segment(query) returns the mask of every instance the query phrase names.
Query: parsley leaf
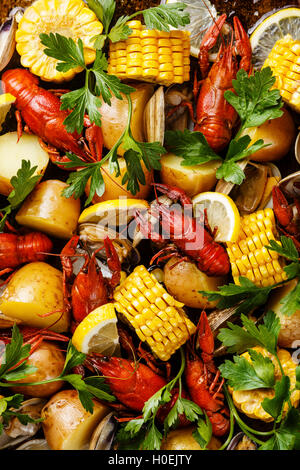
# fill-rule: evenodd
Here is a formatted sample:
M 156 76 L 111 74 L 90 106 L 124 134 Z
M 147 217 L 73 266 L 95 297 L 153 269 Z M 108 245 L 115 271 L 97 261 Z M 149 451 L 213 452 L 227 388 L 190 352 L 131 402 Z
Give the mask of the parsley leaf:
M 87 0 L 87 3 L 89 7 L 96 15 L 103 25 L 104 31 L 106 35 L 109 31 L 109 27 L 113 18 L 116 6 L 116 4 L 115 0 Z
M 263 400 L 262 405 L 263 409 L 274 418 L 274 421 L 277 422 L 281 421 L 282 417 L 283 409 L 285 402 L 289 399 L 290 395 L 290 380 L 288 376 L 284 375 L 281 379 L 277 381 L 274 388 L 275 390 L 275 395 L 273 399 L 266 398 Z
M 111 29 L 108 35 L 109 39 L 114 43 L 118 42 L 119 41 L 125 40 L 129 37 L 132 32 L 132 31 L 126 23 L 127 21 L 128 23 L 129 17 L 127 16 L 121 16 L 117 21 L 116 23 Z
M 40 36 L 41 44 L 45 46 L 44 53 L 50 57 L 57 59 L 59 62 L 56 67 L 58 71 L 63 72 L 67 72 L 72 69 L 78 67 L 85 68 L 84 52 L 83 47 L 83 43 L 81 39 L 79 39 L 77 44 L 72 38 L 68 38 L 58 33 L 51 33 L 47 34 L 43 33 Z
M 235 108 L 241 120 L 241 129 L 243 129 L 260 126 L 268 120 L 277 118 L 282 116 L 283 112 L 281 109 L 283 105 L 279 90 L 275 89 L 271 89 L 275 82 L 275 77 L 270 67 L 265 67 L 250 77 L 245 70 L 241 69 L 238 71 L 236 79 L 232 82 L 235 93 L 230 90 L 225 91 L 224 96 L 227 101 Z
M 184 159 L 181 163 L 181 166 L 189 166 L 200 165 L 212 160 L 223 160 L 210 147 L 204 135 L 200 132 L 194 132 L 187 129 L 183 131 L 165 131 L 165 139 L 166 145 L 170 151 Z
M 222 376 L 227 379 L 230 386 L 237 390 L 253 390 L 257 388 L 268 388 L 273 387 L 275 383 L 274 366 L 271 360 L 254 350 L 249 349 L 249 353 L 251 358 L 251 364 L 245 357 L 237 356 L 233 356 L 233 361 L 227 360 L 219 366 Z
M 228 322 L 228 328 L 221 329 L 218 338 L 225 346 L 229 347 L 229 352 L 242 352 L 249 348 L 249 347 L 260 346 L 267 349 L 271 354 L 276 354 L 276 350 L 279 332 L 280 330 L 280 322 L 278 317 L 272 311 L 268 311 L 263 319 L 263 324 L 256 326 L 254 322 L 245 315 L 241 314 L 242 327 Z
M 190 17 L 188 13 L 183 13 L 186 8 L 186 4 L 182 3 L 169 3 L 171 4 L 162 5 L 155 7 L 150 8 L 142 12 L 144 18 L 145 24 L 148 29 L 157 29 L 161 31 L 170 31 L 170 25 L 174 28 L 178 28 L 180 26 L 184 27 L 190 23 Z
M 196 429 L 195 430 L 192 434 L 194 438 L 198 443 L 202 449 L 205 449 L 211 440 L 212 434 L 212 426 L 210 421 L 207 415 L 205 413 L 205 420 L 201 419 L 198 420 Z
M 298 310 L 300 309 L 300 284 L 298 281 L 295 287 L 292 291 L 291 291 L 281 300 L 280 304 L 282 305 L 280 309 L 280 311 L 283 315 L 290 316 Z

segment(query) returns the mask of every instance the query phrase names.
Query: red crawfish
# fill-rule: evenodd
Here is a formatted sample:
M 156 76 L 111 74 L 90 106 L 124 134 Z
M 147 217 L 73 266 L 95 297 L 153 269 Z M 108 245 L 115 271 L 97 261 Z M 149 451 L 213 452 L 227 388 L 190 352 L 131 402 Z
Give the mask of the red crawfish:
M 185 377 L 188 390 L 192 400 L 201 408 L 205 411 L 212 425 L 212 431 L 215 436 L 222 436 L 228 433 L 230 425 L 229 418 L 229 412 L 227 408 L 224 404 L 224 398 L 221 390 L 223 385 L 224 379 L 220 380 L 220 372 L 215 365 L 213 360 L 214 344 L 214 338 L 205 312 L 202 311 L 198 327 L 198 339 L 201 352 L 201 359 L 196 353 L 193 347 L 188 348 L 185 372 Z
M 282 234 L 291 238 L 300 253 L 300 172 L 298 172 L 288 177 L 288 186 L 292 190 L 290 194 L 287 190 L 287 197 L 291 196 L 294 201 L 294 204 L 290 204 L 284 194 L 284 187 L 275 186 L 272 191 L 273 203 L 273 209 L 279 225 L 279 229 Z
M 234 27 L 235 44 L 233 44 L 233 34 L 229 44 L 225 44 L 225 40 L 223 37 L 216 61 L 210 69 L 209 58 L 209 51 L 216 43 L 221 30 L 226 21 L 227 15 L 223 14 L 214 23 L 204 36 L 200 46 L 198 61 L 201 74 L 201 81 L 197 83 L 197 79 L 195 76 L 194 91 L 194 97 L 196 104 L 196 117 L 194 120 L 194 111 L 191 102 L 183 103 L 189 108 L 192 118 L 195 122 L 194 131 L 199 131 L 203 133 L 212 149 L 217 153 L 227 146 L 231 140 L 232 132 L 238 121 L 238 116 L 235 110 L 227 101 L 223 95 L 226 90 L 233 90 L 232 81 L 236 76 L 239 69 L 243 69 L 248 73 L 252 70 L 251 61 L 251 47 L 249 39 L 237 16 L 233 19 Z M 238 65 L 237 54 L 241 57 L 240 63 Z
M 174 255 L 181 253 L 186 258 L 195 262 L 200 271 L 204 272 L 209 276 L 223 276 L 229 273 L 230 269 L 230 262 L 225 248 L 214 240 L 212 236 L 201 221 L 195 218 L 191 215 L 192 205 L 192 201 L 181 189 L 161 184 L 155 184 L 156 188 L 173 200 L 179 200 L 183 207 L 183 211 L 178 208 L 173 209 L 159 202 L 153 204 L 148 215 L 153 216 L 159 220 L 162 229 L 168 236 L 161 235 L 153 230 L 153 226 L 149 218 L 144 217 L 141 213 L 137 213 L 135 218 L 140 231 L 146 237 L 155 242 L 165 242 L 169 238 L 173 245 L 160 251 L 151 261 L 157 260 L 161 261 Z M 167 256 L 162 256 L 165 252 L 169 252 Z
M 52 241 L 44 234 L 39 232 L 32 232 L 24 235 L 20 235 L 13 233 L 0 233 L 0 275 L 12 271 L 12 269 L 24 263 L 39 261 L 44 261 L 48 255 L 46 254 L 51 252 L 53 247 Z
M 71 258 L 76 255 L 76 250 L 79 240 L 79 236 L 73 236 L 61 252 L 61 259 L 63 270 L 63 280 L 66 305 L 72 310 L 74 319 L 76 323 L 80 322 L 92 311 L 96 308 L 109 302 L 113 289 L 119 283 L 121 268 L 119 258 L 115 249 L 111 241 L 108 237 L 104 240 L 104 246 L 107 257 L 107 264 L 113 276 L 109 279 L 104 278 L 96 259 L 96 254 L 102 247 L 94 251 L 90 257 L 87 253 L 84 254 L 85 260 L 84 265 L 76 276 L 73 273 L 73 262 Z
M 39 137 L 48 152 L 51 159 L 54 163 L 70 161 L 66 156 L 60 157 L 59 151 L 74 153 L 84 161 L 93 161 L 100 160 L 102 155 L 103 138 L 101 128 L 93 124 L 92 126 L 87 116 L 83 122 L 87 128 L 85 134 L 85 138 L 76 132 L 71 133 L 67 132 L 64 122 L 70 113 L 69 111 L 61 110 L 61 102 L 58 96 L 54 93 L 39 86 L 39 82 L 37 77 L 27 70 L 18 68 L 7 71 L 1 76 L 3 91 L 12 94 L 16 99 L 15 105 L 17 109 L 16 115 L 18 123 L 18 134 L 20 139 L 22 132 L 22 117 L 26 125 L 25 130 L 35 134 Z

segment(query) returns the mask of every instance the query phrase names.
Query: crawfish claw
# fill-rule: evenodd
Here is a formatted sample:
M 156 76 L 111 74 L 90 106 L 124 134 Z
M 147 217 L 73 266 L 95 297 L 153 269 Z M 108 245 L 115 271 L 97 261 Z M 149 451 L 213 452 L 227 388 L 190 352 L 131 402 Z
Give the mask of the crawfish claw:
M 252 51 L 250 43 L 249 38 L 238 17 L 235 16 L 233 20 L 234 24 L 235 38 L 235 45 L 237 53 L 241 56 L 240 68 L 245 70 L 246 72 L 251 73 L 252 69 L 251 56 L 252 58 Z

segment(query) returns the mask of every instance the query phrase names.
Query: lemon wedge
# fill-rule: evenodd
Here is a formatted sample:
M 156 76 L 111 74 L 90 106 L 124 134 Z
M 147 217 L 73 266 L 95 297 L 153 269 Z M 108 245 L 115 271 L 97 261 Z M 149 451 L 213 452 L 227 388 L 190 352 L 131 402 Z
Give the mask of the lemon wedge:
M 300 19 L 300 8 L 293 7 L 282 9 L 268 16 L 254 30 L 250 37 L 250 41 L 252 49 L 252 56 L 253 64 L 255 69 L 260 69 L 268 56 L 277 40 L 278 40 L 289 34 L 295 39 L 299 39 Z
M 216 9 L 209 1 L 203 0 L 186 0 L 183 2 L 186 6 L 185 12 L 190 14 L 190 24 L 183 27 L 179 27 L 178 29 L 182 29 L 190 31 L 191 35 L 191 55 L 198 58 L 199 52 L 199 48 L 204 35 L 211 26 L 212 26 L 213 22 L 217 17 L 217 13 Z M 177 3 L 179 0 L 166 0 L 166 4 L 173 3 Z
M 194 197 L 192 201 L 193 203 L 194 216 L 197 217 L 207 209 L 208 224 L 213 232 L 217 228 L 215 239 L 218 242 L 233 242 L 237 240 L 240 232 L 240 215 L 237 207 L 233 200 L 229 196 L 216 192 L 204 192 Z
M 83 320 L 77 327 L 72 338 L 72 342 L 76 349 L 85 354 L 98 353 L 108 356 L 119 355 L 120 353 L 119 339 L 117 327 L 117 318 L 114 306 L 111 302 L 96 309 L 86 316 Z
M 95 204 L 85 209 L 80 216 L 78 222 L 79 224 L 86 223 L 97 223 L 109 226 L 113 228 L 123 225 L 127 225 L 133 218 L 136 211 L 147 210 L 149 206 L 148 202 L 144 200 L 121 198 L 116 200 L 105 201 Z
M 2 125 L 4 122 L 9 111 L 10 111 L 11 105 L 15 102 L 16 98 L 12 95 L 8 93 L 5 93 L 0 95 L 0 132 L 2 129 Z

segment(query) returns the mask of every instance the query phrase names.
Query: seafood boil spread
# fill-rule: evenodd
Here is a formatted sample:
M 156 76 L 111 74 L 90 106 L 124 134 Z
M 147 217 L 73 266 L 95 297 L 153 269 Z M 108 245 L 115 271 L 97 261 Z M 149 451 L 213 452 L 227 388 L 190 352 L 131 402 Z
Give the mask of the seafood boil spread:
M 300 450 L 300 258 L 300 85 L 300 8 L 270 3 L 269 11 L 247 18 L 237 6 L 231 15 L 221 3 L 198 0 L 150 2 L 126 2 L 111 0 L 22 0 L 0 5 L 3 18 L 0 30 L 0 449 L 13 450 Z

